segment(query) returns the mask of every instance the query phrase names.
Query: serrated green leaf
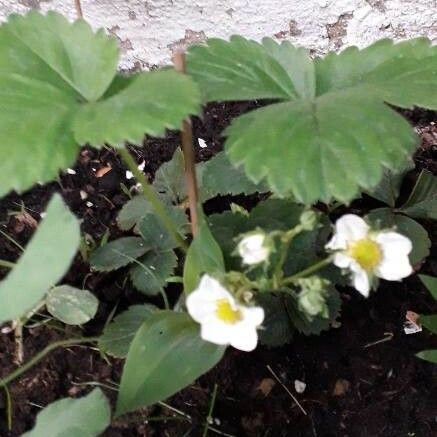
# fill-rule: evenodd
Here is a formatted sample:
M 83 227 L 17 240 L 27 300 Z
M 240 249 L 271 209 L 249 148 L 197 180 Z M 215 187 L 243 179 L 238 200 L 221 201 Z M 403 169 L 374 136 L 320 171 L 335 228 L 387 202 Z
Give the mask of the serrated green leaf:
M 405 175 L 408 172 L 414 168 L 414 161 L 409 160 L 401 171 L 395 173 L 395 172 L 385 169 L 383 172 L 383 176 L 381 180 L 377 186 L 365 192 L 368 194 L 368 195 L 385 203 L 391 207 L 394 208 L 398 197 L 400 192 L 400 188 Z
M 146 214 L 138 224 L 138 230 L 147 247 L 158 249 L 162 251 L 173 249 L 179 246 L 179 242 L 168 231 L 163 225 L 161 220 L 153 213 Z M 171 206 L 166 209 L 176 225 L 180 235 L 183 237 L 185 235 L 188 228 L 188 222 L 184 211 L 176 207 L 171 207 Z
M 172 250 L 161 251 L 157 250 L 152 250 L 139 259 L 135 265 L 131 268 L 129 273 L 133 284 L 138 290 L 147 295 L 152 296 L 158 295 L 162 291 L 167 279 L 172 275 L 177 265 L 177 258 L 175 254 Z
M 90 259 L 90 263 L 94 271 L 110 271 L 118 269 L 131 263 L 151 249 L 141 237 L 123 237 L 108 243 L 94 251 Z
M 108 400 L 100 389 L 96 388 L 88 395 L 79 399 L 65 398 L 52 403 L 38 413 L 35 427 L 30 431 L 22 435 L 22 437 L 79 437 L 98 437 L 110 424 L 111 419 L 110 406 Z
M 198 175 L 199 187 L 199 197 L 202 202 L 220 195 L 226 195 L 251 194 L 257 192 L 264 192 L 268 191 L 268 187 L 262 183 L 257 185 L 248 179 L 242 169 L 236 169 L 224 152 L 220 152 L 209 160 L 203 163 L 197 164 L 196 169 Z
M 230 100 L 263 98 L 278 99 L 284 101 L 252 112 L 236 119 L 226 131 L 227 139 L 225 148 L 233 163 L 238 166 L 242 165 L 250 179 L 256 183 L 266 179 L 271 190 L 282 196 L 292 193 L 299 201 L 309 204 L 319 200 L 327 202 L 333 198 L 348 203 L 360 190 L 370 190 L 378 184 L 382 177 L 384 168 L 397 172 L 418 143 L 417 137 L 407 122 L 384 103 L 408 107 L 419 105 L 429 108 L 437 108 L 437 49 L 426 39 L 416 39 L 396 44 L 388 40 L 381 41 L 361 51 L 356 48 L 347 49 L 338 55 L 332 54 L 312 64 L 305 52 L 286 43 L 279 45 L 270 40 L 263 41 L 263 45 L 237 37 L 228 42 L 214 39 L 205 45 L 189 49 L 188 70 L 199 84 L 208 99 Z M 275 87 L 280 77 L 286 91 L 281 94 Z M 282 77 L 282 70 L 286 73 L 293 87 Z
M 173 203 L 177 204 L 184 200 L 187 197 L 186 190 L 184 168 L 184 157 L 181 149 L 177 147 L 170 161 L 166 162 L 160 166 L 155 175 L 153 183 L 154 189 L 160 194 L 170 198 Z
M 184 291 L 187 294 L 194 290 L 198 283 L 201 273 L 208 273 L 213 274 L 217 272 L 225 272 L 223 254 L 221 249 L 210 230 L 202 212 L 199 210 L 199 224 L 198 233 L 194 238 L 187 252 L 184 267 L 183 277 Z
M 274 192 L 285 195 L 291 191 L 297 200 L 307 204 L 320 199 L 327 202 L 334 198 L 346 203 L 356 195 L 360 188 L 374 187 L 382 177 L 381 163 L 393 169 L 399 168 L 416 145 L 416 136 L 407 122 L 397 113 L 382 103 L 363 93 L 336 94 L 332 93 L 318 98 L 316 102 L 305 100 L 276 104 L 250 112 L 236 119 L 224 132 L 227 136 L 226 149 L 233 163 L 243 165 L 247 174 L 254 182 L 259 183 L 265 178 Z
M 145 197 L 141 195 L 137 195 L 124 204 L 118 215 L 117 219 L 117 223 L 120 229 L 127 231 L 131 229 L 139 223 L 143 217 L 149 213 L 153 212 L 153 209 L 150 203 Z
M 225 347 L 203 341 L 200 337 L 199 326 L 193 322 L 186 313 L 178 313 L 170 311 L 160 311 L 151 315 L 137 332 L 129 350 L 121 381 L 116 411 L 118 416 L 135 409 L 148 406 L 167 398 L 191 383 L 218 363 L 223 355 Z
M 14 268 L 0 284 L 0 323 L 5 321 L 18 319 L 32 309 L 44 297 L 48 290 L 58 282 L 69 268 L 80 242 L 80 229 L 78 220 L 67 208 L 59 195 L 55 194 L 48 205 L 45 218 L 41 222 L 26 249 Z
M 367 219 L 372 223 L 381 228 L 394 228 L 401 234 L 406 236 L 412 241 L 413 249 L 409 256 L 410 261 L 412 265 L 416 265 L 425 259 L 430 253 L 431 242 L 425 229 L 416 221 L 404 215 L 394 213 L 390 208 L 380 208 L 372 211 L 367 215 Z
M 257 303 L 262 306 L 265 312 L 265 316 L 263 324 L 263 329 L 259 329 L 259 339 L 261 344 L 273 347 L 281 346 L 290 342 L 295 331 L 293 323 L 287 310 L 286 301 L 286 296 L 283 294 L 263 293 L 258 296 Z
M 372 94 L 379 99 L 397 106 L 409 108 L 419 106 L 437 110 L 437 83 L 436 79 L 437 65 L 437 49 L 427 38 L 417 38 L 394 44 L 390 39 L 383 39 L 361 50 L 356 47 L 351 47 L 338 54 L 330 53 L 325 58 L 316 60 L 317 93 L 318 95 L 339 90 L 355 88 L 358 92 L 360 87 L 364 92 Z
M 101 351 L 117 358 L 126 358 L 131 343 L 136 333 L 142 325 L 158 308 L 152 305 L 145 305 L 136 305 L 130 306 L 127 310 L 116 316 L 112 322 L 106 326 L 99 340 L 98 346 Z
M 87 290 L 83 290 L 67 285 L 62 285 L 50 289 L 46 298 L 46 306 L 47 310 L 51 315 L 65 324 L 74 325 L 80 325 L 86 323 L 94 317 L 97 311 L 99 303 L 98 299 L 93 294 Z
M 424 360 L 429 361 L 433 363 L 437 363 L 437 349 L 433 349 L 435 350 L 425 350 L 420 352 L 416 354 L 416 356 Z
M 435 315 L 422 315 L 420 316 L 420 320 L 421 324 L 427 328 L 430 331 L 435 334 L 437 334 L 437 314 Z
M 437 220 L 437 177 L 428 171 L 426 170 L 422 170 L 414 187 L 408 199 L 400 209 L 405 214 L 414 218 L 431 219 Z
M 12 15 L 0 28 L 0 80 L 2 84 L 0 91 L 0 152 L 9 158 L 2 163 L 0 175 L 0 197 L 13 189 L 23 191 L 37 182 L 45 182 L 54 178 L 60 169 L 71 166 L 79 149 L 71 129 L 71 120 L 86 102 L 97 100 L 103 93 L 115 75 L 118 59 L 117 42 L 108 38 L 103 31 L 93 33 L 89 25 L 81 19 L 72 24 L 59 14 L 50 11 L 47 15 L 31 12 L 24 16 Z
M 187 59 L 188 73 L 193 76 L 200 85 L 204 95 L 209 101 L 238 100 L 247 100 L 267 98 L 271 99 L 276 98 L 290 99 L 296 96 L 296 91 L 290 76 L 281 64 L 275 60 L 261 44 L 243 38 L 239 36 L 232 36 L 230 42 L 213 38 L 208 40 L 208 45 L 194 46 L 189 50 Z
M 424 284 L 435 300 L 437 300 L 437 278 L 427 275 L 419 275 L 419 277 L 423 284 Z
M 196 114 L 199 109 L 200 98 L 198 89 L 189 77 L 171 70 L 141 73 L 124 88 L 116 94 L 103 101 L 87 105 L 76 117 L 74 123 L 75 138 L 80 144 L 88 143 L 95 145 L 108 143 L 117 147 L 124 147 L 124 142 L 141 143 L 145 133 L 154 136 L 161 136 L 165 133 L 165 129 L 178 129 L 182 120 L 189 114 Z

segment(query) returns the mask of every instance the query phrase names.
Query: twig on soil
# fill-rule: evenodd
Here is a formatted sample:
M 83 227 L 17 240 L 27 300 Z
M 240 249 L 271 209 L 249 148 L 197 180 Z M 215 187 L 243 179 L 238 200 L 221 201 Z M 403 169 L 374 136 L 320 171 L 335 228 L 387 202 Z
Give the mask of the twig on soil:
M 24 252 L 24 247 L 19 244 L 15 239 L 2 230 L 0 228 L 0 234 L 4 236 L 6 238 L 12 243 L 22 252 Z
M 384 335 L 385 337 L 381 339 L 367 344 L 363 346 L 364 349 L 377 345 L 384 342 L 389 341 L 393 339 L 394 335 L 392 332 L 385 332 Z
M 182 124 L 181 136 L 182 148 L 184 156 L 185 168 L 185 176 L 187 187 L 192 233 L 194 237 L 197 233 L 198 227 L 198 216 L 197 212 L 198 194 L 198 190 L 195 167 L 195 159 L 193 145 L 192 125 L 190 119 L 185 119 Z M 175 70 L 182 73 L 186 72 L 185 54 L 181 52 L 176 52 L 173 59 Z
M 15 352 L 14 363 L 18 365 L 21 365 L 24 359 L 23 335 L 23 324 L 21 320 L 14 321 L 14 325 L 15 323 L 14 330 Z
M 278 376 L 272 369 L 270 366 L 271 365 L 268 365 L 266 366 L 269 371 L 277 381 L 284 389 L 290 396 L 303 413 L 305 415 L 307 415 L 307 413 L 305 409 L 302 406 L 297 399 L 285 385 Z

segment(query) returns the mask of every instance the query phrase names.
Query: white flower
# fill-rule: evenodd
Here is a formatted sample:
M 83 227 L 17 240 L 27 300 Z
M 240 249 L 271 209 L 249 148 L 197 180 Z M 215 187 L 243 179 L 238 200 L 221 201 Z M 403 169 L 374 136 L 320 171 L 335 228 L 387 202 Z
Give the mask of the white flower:
M 238 252 L 242 259 L 243 263 L 249 265 L 253 265 L 258 264 L 267 260 L 269 256 L 270 252 L 270 248 L 266 241 L 266 237 L 265 233 L 261 232 L 255 232 L 248 234 L 242 238 L 237 247 Z
M 203 275 L 197 288 L 187 297 L 186 304 L 190 316 L 197 322 L 201 324 L 201 336 L 204 340 L 221 345 L 225 345 L 229 344 L 238 349 L 245 351 L 251 351 L 255 349 L 258 341 L 257 328 L 264 320 L 264 310 L 260 307 L 250 307 L 239 304 L 235 299 L 217 280 L 206 274 Z
M 340 218 L 335 225 L 335 233 L 326 248 L 335 252 L 333 263 L 338 267 L 351 270 L 353 285 L 366 298 L 369 294 L 372 280 L 374 276 L 391 281 L 397 281 L 410 275 L 413 271 L 408 256 L 412 249 L 412 243 L 408 238 L 396 232 L 387 230 L 375 231 L 360 217 L 349 213 Z

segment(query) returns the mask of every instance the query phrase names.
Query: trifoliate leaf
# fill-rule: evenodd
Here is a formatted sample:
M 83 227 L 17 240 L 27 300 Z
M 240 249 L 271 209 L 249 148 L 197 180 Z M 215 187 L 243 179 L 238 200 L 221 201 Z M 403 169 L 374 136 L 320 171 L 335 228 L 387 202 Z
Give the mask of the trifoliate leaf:
M 161 165 L 157 171 L 153 183 L 153 187 L 160 195 L 164 195 L 172 200 L 172 202 L 176 204 L 182 201 L 187 197 L 186 190 L 184 168 L 184 157 L 181 149 L 177 148 L 175 151 L 171 160 Z
M 96 388 L 88 395 L 78 399 L 66 398 L 56 401 L 50 404 L 38 413 L 35 427 L 30 431 L 22 435 L 22 437 L 86 437 L 98 437 L 110 425 L 111 417 L 111 412 L 109 402 L 100 389 Z
M 150 305 L 134 305 L 115 317 L 113 321 L 108 325 L 105 328 L 102 335 L 99 340 L 98 346 L 101 351 L 117 358 L 126 358 L 130 344 L 139 328 L 153 312 L 157 311 L 157 307 Z
M 151 247 L 163 251 L 175 248 L 179 246 L 179 242 L 175 240 L 174 236 L 167 231 L 162 222 L 154 213 L 149 213 L 142 218 L 138 225 L 139 232 L 147 247 Z M 176 207 L 168 207 L 167 209 L 174 222 L 177 226 L 179 233 L 182 237 L 185 235 L 188 228 L 187 218 L 183 210 Z
M 166 281 L 172 274 L 177 265 L 177 258 L 174 252 L 171 250 L 162 251 L 152 250 L 147 253 L 132 266 L 129 273 L 133 284 L 138 290 L 147 295 L 152 296 L 159 295 L 166 283 Z
M 99 303 L 98 299 L 89 291 L 80 289 L 67 285 L 62 285 L 52 288 L 48 293 L 46 299 L 46 306 L 47 310 L 51 315 L 65 324 L 74 325 L 80 325 L 88 322 L 94 317 L 97 311 Z
M 367 188 L 375 186 L 383 176 L 381 163 L 394 170 L 400 167 L 416 145 L 416 137 L 407 121 L 383 103 L 362 92 L 331 93 L 318 97 L 315 102 L 304 100 L 276 104 L 250 112 L 236 119 L 225 131 L 227 152 L 233 163 L 243 165 L 248 176 L 258 184 L 265 178 L 274 192 L 284 195 L 291 191 L 297 200 L 306 203 L 312 203 L 318 200 L 329 201 L 332 197 L 345 203 L 356 196 L 360 187 Z
M 429 255 L 431 244 L 427 231 L 416 221 L 404 215 L 394 213 L 390 208 L 382 208 L 371 211 L 366 217 L 369 221 L 382 229 L 389 228 L 393 228 L 398 232 L 411 240 L 413 247 L 413 249 L 409 256 L 410 261 L 412 265 L 416 265 L 425 259 Z
M 263 192 L 268 191 L 268 187 L 262 183 L 258 185 L 249 180 L 242 169 L 237 169 L 229 160 L 224 152 L 220 152 L 209 160 L 203 163 L 197 164 L 196 169 L 198 175 L 199 187 L 199 197 L 203 202 L 219 195 L 226 195 L 251 194 L 257 192 Z
M 144 240 L 140 237 L 123 237 L 108 243 L 100 247 L 91 255 L 90 263 L 94 271 L 109 271 L 118 269 L 131 263 L 151 249 L 151 246 L 147 246 Z
M 431 219 L 437 220 L 437 177 L 428 171 L 424 169 L 420 174 L 416 183 L 408 199 L 400 209 L 405 214 L 414 218 Z
M 94 33 L 89 25 L 81 19 L 71 23 L 58 13 L 50 12 L 45 15 L 33 11 L 24 16 L 12 15 L 0 28 L 0 152 L 9 158 L 2 163 L 0 174 L 0 197 L 12 190 L 24 191 L 37 182 L 45 182 L 55 178 L 60 169 L 71 166 L 78 151 L 78 143 L 90 142 L 97 146 L 107 142 L 119 147 L 126 140 L 139 141 L 145 133 L 161 135 L 167 127 L 178 128 L 181 120 L 198 109 L 200 97 L 196 86 L 190 78 L 172 71 L 164 71 L 139 74 L 133 78 L 126 78 L 116 74 L 119 53 L 116 40 L 107 36 L 103 30 Z
M 290 99 L 296 97 L 296 91 L 289 74 L 280 63 L 274 61 L 274 59 L 262 45 L 245 39 L 239 36 L 232 36 L 230 42 L 214 38 L 209 39 L 207 45 L 197 46 L 192 47 L 188 53 L 188 71 L 201 86 L 202 93 L 209 101 L 238 100 L 246 100 L 268 98 L 275 98 Z
M 116 94 L 105 100 L 88 105 L 77 116 L 74 123 L 75 138 L 80 144 L 89 143 L 96 146 L 108 143 L 117 147 L 124 147 L 124 142 L 141 143 L 145 133 L 154 136 L 161 136 L 165 133 L 165 129 L 178 129 L 182 120 L 189 114 L 196 114 L 199 109 L 200 96 L 197 87 L 189 77 L 171 70 L 162 70 L 153 72 L 141 73 L 124 88 Z
M 273 347 L 281 346 L 290 342 L 293 336 L 295 329 L 287 308 L 287 297 L 282 293 L 275 294 L 271 293 L 261 293 L 257 299 L 257 303 L 262 306 L 265 312 L 265 316 L 263 324 L 263 328 L 258 331 L 260 342 L 265 345 Z
M 153 209 L 150 203 L 145 197 L 141 195 L 137 195 L 124 204 L 118 215 L 117 220 L 118 225 L 122 230 L 127 231 L 131 229 L 139 223 L 143 217 L 149 213 L 153 212 Z
M 384 103 L 406 107 L 421 106 L 432 109 L 437 108 L 437 47 L 431 46 L 429 40 L 421 38 L 394 44 L 388 40 L 380 41 L 361 51 L 354 47 L 312 62 L 304 51 L 284 42 L 280 45 L 268 39 L 261 44 L 235 36 L 228 42 L 212 38 L 207 44 L 190 49 L 188 57 L 188 71 L 195 79 L 208 100 L 275 99 L 283 102 L 250 112 L 235 120 L 224 133 L 228 136 L 225 147 L 233 164 L 243 167 L 250 179 L 256 183 L 266 180 L 272 191 L 281 195 L 292 193 L 299 202 L 312 203 L 318 200 L 328 201 L 333 198 L 347 203 L 361 190 L 370 190 L 378 184 L 382 177 L 384 168 L 395 171 L 400 170 L 407 156 L 411 154 L 417 144 L 417 137 L 407 122 Z
M 409 160 L 406 164 L 404 169 L 396 173 L 392 171 L 385 169 L 383 172 L 383 176 L 381 180 L 378 185 L 374 188 L 365 192 L 370 196 L 383 202 L 393 208 L 395 207 L 396 201 L 399 195 L 402 182 L 406 173 L 414 168 L 414 161 Z

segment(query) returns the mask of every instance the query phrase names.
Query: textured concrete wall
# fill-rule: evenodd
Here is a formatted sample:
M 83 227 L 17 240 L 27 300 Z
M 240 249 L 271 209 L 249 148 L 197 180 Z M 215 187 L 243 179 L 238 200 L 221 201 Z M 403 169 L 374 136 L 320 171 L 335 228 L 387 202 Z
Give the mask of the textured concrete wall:
M 437 0 L 220 0 L 82 0 L 83 16 L 95 27 L 103 27 L 118 39 L 123 53 L 121 68 L 143 68 L 168 62 L 173 51 L 179 47 L 214 36 L 227 37 L 233 34 L 239 34 L 258 40 L 266 35 L 281 40 L 288 40 L 320 53 L 350 45 L 364 46 L 382 37 L 401 39 L 425 35 L 437 43 Z M 23 13 L 32 8 L 44 11 L 53 9 L 63 13 L 72 19 L 76 16 L 73 0 L 0 0 L 0 20 L 4 20 L 7 15 L 13 12 Z

